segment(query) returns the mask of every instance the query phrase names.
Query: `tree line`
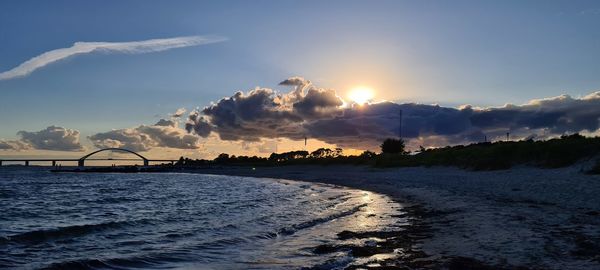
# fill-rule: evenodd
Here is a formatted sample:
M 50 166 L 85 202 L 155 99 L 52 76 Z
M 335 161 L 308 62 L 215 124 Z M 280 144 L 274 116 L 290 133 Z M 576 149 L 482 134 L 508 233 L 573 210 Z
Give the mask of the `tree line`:
M 344 155 L 342 148 L 320 148 L 311 152 L 301 150 L 278 153 L 272 153 L 269 157 L 247 156 L 237 156 L 224 153 L 212 160 L 194 160 L 181 157 L 175 166 L 187 167 L 219 165 L 264 166 L 297 165 L 331 165 L 335 164 L 366 165 L 377 167 L 445 166 L 454 166 L 474 170 L 490 170 L 507 169 L 516 165 L 529 165 L 541 167 L 553 168 L 569 166 L 581 160 L 598 158 L 600 153 L 600 137 L 585 137 L 578 134 L 574 134 L 553 139 L 536 141 L 532 140 L 487 142 L 427 149 L 420 147 L 419 151 L 411 152 L 407 151 L 403 140 L 390 138 L 383 141 L 380 147 L 381 152 L 364 151 L 359 155 Z M 600 159 L 590 171 L 600 173 Z

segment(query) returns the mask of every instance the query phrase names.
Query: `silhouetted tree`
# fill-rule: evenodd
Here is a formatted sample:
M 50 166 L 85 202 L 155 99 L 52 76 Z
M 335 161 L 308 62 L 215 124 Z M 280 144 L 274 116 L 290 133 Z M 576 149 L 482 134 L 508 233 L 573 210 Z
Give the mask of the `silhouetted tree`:
M 401 139 L 388 138 L 382 143 L 381 148 L 381 149 L 383 153 L 399 154 L 406 154 L 404 141 Z
M 185 164 L 185 160 L 183 156 L 181 156 L 178 161 L 177 161 L 175 165 L 180 166 L 186 165 Z
M 289 152 L 285 152 L 280 154 L 276 153 L 272 153 L 269 157 L 268 159 L 271 161 L 279 162 L 284 161 L 289 161 L 297 159 L 305 158 L 310 154 L 306 151 L 291 151 Z
M 336 157 L 340 156 L 343 151 L 341 148 L 337 148 L 334 150 L 332 150 L 328 148 L 320 148 L 316 150 L 312 152 L 311 152 L 310 156 L 314 158 L 321 158 Z
M 225 163 L 229 161 L 229 155 L 225 153 L 222 153 L 218 155 L 219 156 L 214 159 L 215 164 L 216 163 Z
M 360 154 L 361 159 L 362 158 L 366 158 L 369 159 L 374 157 L 378 155 L 377 154 L 371 151 L 367 150 Z
M 571 135 L 561 135 L 560 139 L 584 139 L 586 138 L 578 133 L 575 133 Z

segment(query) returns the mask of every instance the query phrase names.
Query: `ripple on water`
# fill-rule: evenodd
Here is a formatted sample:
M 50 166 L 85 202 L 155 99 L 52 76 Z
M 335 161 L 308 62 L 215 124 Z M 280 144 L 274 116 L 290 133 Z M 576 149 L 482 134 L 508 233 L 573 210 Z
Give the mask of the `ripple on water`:
M 54 174 L 43 171 L 12 170 L 3 168 L 0 177 L 0 200 L 6 210 L 0 224 L 0 267 L 64 269 L 69 268 L 89 269 L 108 268 L 182 268 L 200 266 L 220 268 L 286 269 L 307 266 L 345 265 L 356 260 L 346 252 L 331 254 L 314 254 L 315 247 L 325 244 L 338 245 L 348 240 L 338 239 L 337 234 L 343 231 L 391 230 L 402 218 L 393 215 L 400 207 L 386 197 L 363 191 L 292 181 L 192 174 Z

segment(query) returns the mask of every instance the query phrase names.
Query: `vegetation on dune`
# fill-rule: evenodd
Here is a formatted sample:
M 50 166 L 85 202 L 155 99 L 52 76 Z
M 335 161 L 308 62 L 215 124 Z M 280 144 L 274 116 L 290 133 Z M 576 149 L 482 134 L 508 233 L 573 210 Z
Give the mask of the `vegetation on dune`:
M 528 165 L 549 168 L 555 168 L 569 166 L 579 161 L 595 157 L 600 153 L 600 137 L 585 137 L 578 134 L 543 141 L 535 141 L 531 140 L 519 141 L 477 143 L 468 145 L 447 146 L 442 148 L 426 149 L 421 147 L 420 151 L 410 153 L 405 150 L 404 142 L 400 139 L 387 139 L 381 144 L 382 154 L 366 151 L 359 155 L 344 156 L 340 148 L 333 149 L 321 148 L 312 152 L 302 151 L 294 151 L 282 153 L 273 153 L 267 158 L 255 156 L 251 157 L 222 154 L 213 160 L 193 160 L 181 158 L 177 165 L 182 166 L 225 165 L 269 166 L 310 164 L 321 165 L 342 164 L 357 165 L 369 165 L 377 167 L 445 166 L 453 166 L 475 170 L 490 170 L 507 169 L 517 165 Z M 590 171 L 600 173 L 600 162 Z
M 472 144 L 466 146 L 462 145 L 431 149 L 422 149 L 418 154 L 402 158 L 389 157 L 378 160 L 380 166 L 433 166 L 437 165 L 462 167 L 477 170 L 507 169 L 515 165 L 529 165 L 548 168 L 555 168 L 569 166 L 580 160 L 593 157 L 600 153 L 600 137 L 587 138 L 578 134 L 544 141 L 535 141 L 531 140 Z

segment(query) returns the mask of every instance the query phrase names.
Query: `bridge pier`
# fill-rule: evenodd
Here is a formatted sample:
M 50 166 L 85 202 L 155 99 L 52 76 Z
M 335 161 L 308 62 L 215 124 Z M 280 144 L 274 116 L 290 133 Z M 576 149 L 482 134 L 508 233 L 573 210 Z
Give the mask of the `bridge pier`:
M 78 167 L 84 167 L 84 165 L 85 159 L 82 159 L 78 160 Z
M 55 167 L 56 166 L 56 162 L 54 159 L 52 162 L 52 166 Z
M 25 161 L 25 166 L 29 166 L 29 161 L 27 161 L 29 160 Z
M 2 166 L 2 160 L 0 160 L 0 166 Z

